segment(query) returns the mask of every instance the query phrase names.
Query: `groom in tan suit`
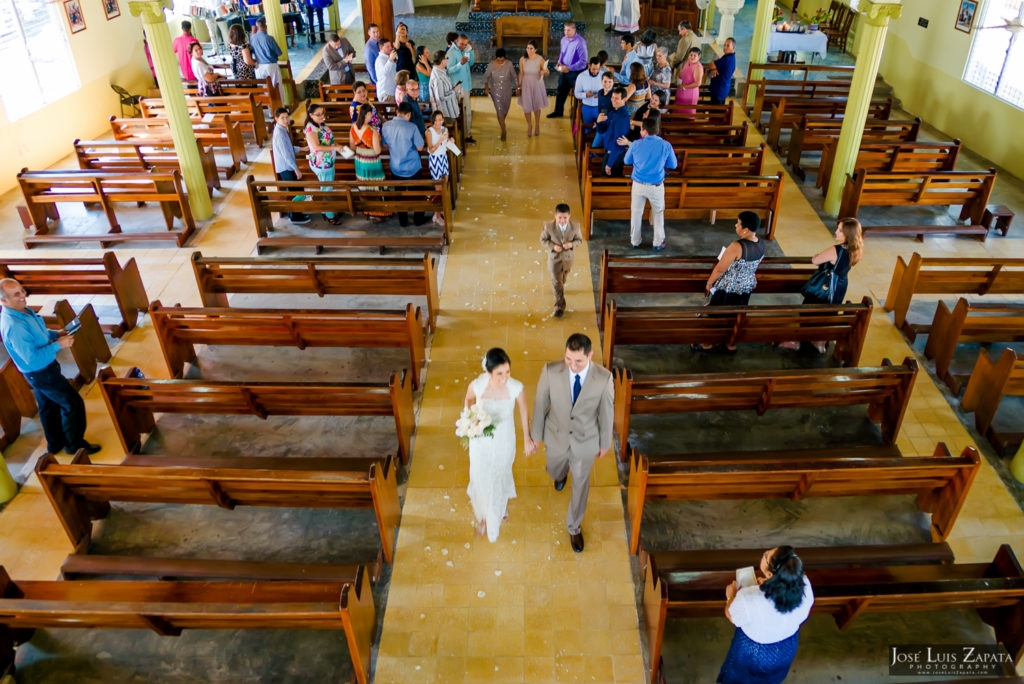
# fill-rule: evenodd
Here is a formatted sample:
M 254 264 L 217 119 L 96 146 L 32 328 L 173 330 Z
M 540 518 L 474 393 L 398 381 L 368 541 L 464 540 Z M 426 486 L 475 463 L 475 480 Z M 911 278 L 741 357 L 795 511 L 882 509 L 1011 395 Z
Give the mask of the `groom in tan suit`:
M 565 309 L 564 285 L 573 265 L 574 249 L 582 243 L 583 239 L 579 223 L 570 221 L 570 207 L 564 203 L 556 205 L 554 220 L 544 223 L 540 241 L 548 253 L 548 267 L 551 274 L 554 297 L 554 317 L 561 317 Z
M 608 370 L 591 362 L 593 352 L 590 338 L 577 332 L 567 339 L 564 359 L 546 364 L 539 379 L 530 432 L 534 442 L 546 442 L 546 469 L 554 481 L 554 488 L 560 491 L 564 488 L 568 475 L 572 474 L 572 494 L 566 518 L 566 522 L 573 550 L 578 553 L 583 550 L 584 542 L 581 527 L 589 491 L 589 477 L 595 459 L 605 455 L 612 447 L 614 392 L 612 376 Z

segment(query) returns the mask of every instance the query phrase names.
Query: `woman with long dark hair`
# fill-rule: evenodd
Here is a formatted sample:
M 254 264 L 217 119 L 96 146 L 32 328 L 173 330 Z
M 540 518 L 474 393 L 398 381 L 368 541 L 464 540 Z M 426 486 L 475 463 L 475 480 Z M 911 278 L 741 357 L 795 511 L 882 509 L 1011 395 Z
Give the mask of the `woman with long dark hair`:
M 717 679 L 718 684 L 781 684 L 787 676 L 797 650 L 799 629 L 808 616 L 814 601 L 813 592 L 809 581 L 804 573 L 802 561 L 791 546 L 780 546 L 764 552 L 760 565 L 762 576 L 757 578 L 757 584 L 741 588 L 735 580 L 726 589 L 726 616 L 736 627 L 730 648 Z
M 339 147 L 334 144 L 333 132 L 326 122 L 326 113 L 322 103 L 307 102 L 307 114 L 304 126 L 304 133 L 309 151 L 308 158 L 310 168 L 321 182 L 332 182 L 335 177 L 335 157 Z M 324 212 L 322 215 L 328 223 L 338 226 L 341 222 L 341 218 L 332 212 Z M 330 191 L 332 186 L 322 186 L 321 190 Z
M 350 130 L 350 144 L 355 153 L 354 162 L 354 169 L 357 180 L 374 181 L 381 181 L 385 179 L 385 174 L 381 157 L 382 145 L 380 131 L 373 124 L 374 109 L 369 103 L 364 103 L 359 108 L 356 119 Z M 382 221 L 391 214 L 384 212 L 366 212 L 365 216 L 375 223 Z M 359 189 L 374 190 L 374 187 L 362 187 Z
M 251 49 L 247 41 L 245 30 L 238 24 L 234 24 L 229 29 L 229 44 L 228 48 L 231 61 L 232 76 L 236 79 L 255 79 L 255 68 L 257 64 L 251 53 Z
M 491 543 L 497 540 L 502 522 L 508 519 L 508 500 L 516 497 L 513 467 L 516 451 L 515 414 L 518 412 L 523 433 L 524 455 L 529 456 L 537 448 L 529 433 L 528 411 L 522 382 L 511 378 L 511 359 L 503 349 L 495 347 L 488 350 L 482 360 L 482 374 L 469 384 L 464 402 L 466 408 L 478 403 L 492 419 L 494 431 L 490 437 L 478 437 L 469 440 L 469 483 L 467 489 L 473 511 L 477 536 L 486 535 Z

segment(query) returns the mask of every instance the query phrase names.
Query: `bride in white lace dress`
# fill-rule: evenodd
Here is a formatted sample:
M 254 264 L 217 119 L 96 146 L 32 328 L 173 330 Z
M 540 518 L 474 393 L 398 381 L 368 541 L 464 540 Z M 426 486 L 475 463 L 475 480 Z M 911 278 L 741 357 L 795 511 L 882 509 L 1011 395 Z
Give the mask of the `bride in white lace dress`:
M 484 357 L 483 366 L 485 372 L 469 384 L 464 405 L 468 407 L 478 402 L 490 416 L 495 426 L 493 437 L 480 437 L 469 440 L 470 478 L 467 493 L 470 498 L 476 522 L 477 536 L 485 534 L 492 543 L 497 540 L 502 522 L 508 519 L 507 500 L 517 497 L 512 469 L 516 453 L 515 408 L 518 407 L 524 436 L 525 455 L 530 455 L 537 447 L 529 437 L 528 414 L 522 383 L 510 377 L 510 360 L 506 352 L 499 348 L 491 348 Z

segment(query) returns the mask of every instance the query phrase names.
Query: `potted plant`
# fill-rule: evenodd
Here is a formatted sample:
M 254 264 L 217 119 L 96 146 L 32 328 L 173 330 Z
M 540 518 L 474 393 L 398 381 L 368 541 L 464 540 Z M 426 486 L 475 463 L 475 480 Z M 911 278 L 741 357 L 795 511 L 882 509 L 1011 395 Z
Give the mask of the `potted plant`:
M 815 31 L 819 30 L 819 25 L 824 24 L 828 18 L 828 11 L 823 8 L 819 8 L 810 18 L 808 21 L 810 25 L 810 30 Z

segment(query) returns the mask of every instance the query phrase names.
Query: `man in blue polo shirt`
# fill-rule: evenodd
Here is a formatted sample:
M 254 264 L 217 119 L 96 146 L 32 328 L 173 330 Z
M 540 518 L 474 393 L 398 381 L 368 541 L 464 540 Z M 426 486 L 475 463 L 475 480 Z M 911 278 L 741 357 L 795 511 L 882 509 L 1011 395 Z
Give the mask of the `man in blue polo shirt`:
M 612 89 L 611 100 L 612 109 L 606 114 L 601 112 L 597 118 L 597 131 L 602 137 L 606 149 L 604 161 L 604 174 L 608 176 L 622 176 L 623 158 L 630 142 L 624 137 L 629 133 L 630 125 L 630 116 L 625 106 L 627 96 L 625 87 L 618 85 Z
M 254 26 L 250 39 L 250 47 L 252 56 L 257 63 L 256 72 L 256 78 L 261 79 L 270 78 L 272 84 L 280 90 L 282 98 L 284 97 L 282 74 L 278 62 L 282 52 L 274 39 L 267 31 L 265 18 L 259 18 Z
M 376 24 L 371 24 L 368 28 L 368 39 L 364 46 L 364 62 L 371 82 L 376 84 L 377 78 L 375 67 L 376 61 L 380 51 L 379 49 L 380 29 Z
M 6 278 L 0 281 L 0 302 L 2 309 L 0 316 L 0 334 L 3 344 L 15 365 L 32 387 L 49 453 L 54 454 L 63 449 L 70 455 L 84 448 L 90 455 L 100 450 L 100 446 L 85 441 L 86 414 L 83 400 L 61 373 L 59 364 L 56 359 L 58 350 L 72 347 L 73 337 L 64 330 L 54 331 L 47 329 L 42 318 L 26 305 L 27 292 L 17 280 Z
M 389 147 L 391 173 L 397 179 L 415 179 L 419 177 L 422 167 L 420 152 L 424 146 L 424 138 L 415 124 L 411 120 L 413 104 L 407 99 L 398 105 L 397 114 L 394 118 L 384 123 L 381 132 L 382 141 Z M 414 225 L 421 225 L 426 222 L 423 212 L 414 212 Z M 408 212 L 398 212 L 400 226 L 408 226 Z
M 664 192 L 664 182 L 667 169 L 676 169 L 678 164 L 676 155 L 670 143 L 658 136 L 660 129 L 660 115 L 652 111 L 642 122 L 641 138 L 631 144 L 625 154 L 624 163 L 633 165 L 632 175 L 631 204 L 630 239 L 633 248 L 639 248 L 642 241 L 642 216 L 647 200 L 651 205 L 651 219 L 654 230 L 654 251 L 662 251 L 665 247 L 664 211 L 665 207 Z

